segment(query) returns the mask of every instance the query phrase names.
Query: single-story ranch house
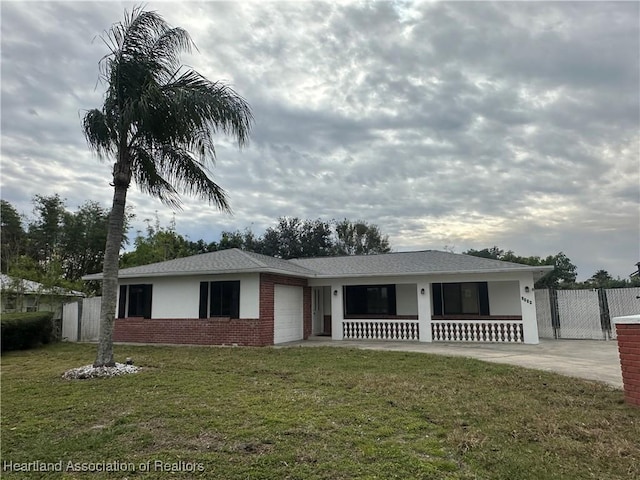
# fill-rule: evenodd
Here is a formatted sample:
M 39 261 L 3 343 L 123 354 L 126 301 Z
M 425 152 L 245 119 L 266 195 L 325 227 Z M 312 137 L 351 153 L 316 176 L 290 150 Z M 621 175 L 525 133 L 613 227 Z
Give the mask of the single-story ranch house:
M 67 303 L 74 302 L 85 296 L 84 293 L 66 289 L 59 287 L 48 287 L 38 282 L 9 276 L 5 274 L 0 274 L 0 309 L 1 313 L 12 313 L 46 311 L 50 311 L 54 313 L 54 319 L 60 319 L 62 315 L 62 306 Z
M 206 344 L 263 346 L 305 339 L 312 335 L 330 336 L 333 340 L 352 339 L 404 340 L 425 342 L 446 341 L 539 343 L 533 287 L 535 281 L 554 268 L 547 266 L 535 267 L 459 254 L 431 250 L 373 255 L 313 258 L 285 260 L 236 249 L 230 249 L 120 270 L 118 309 L 114 329 L 114 340 L 118 342 L 140 342 L 180 344 Z M 84 280 L 100 280 L 102 274 L 84 276 Z

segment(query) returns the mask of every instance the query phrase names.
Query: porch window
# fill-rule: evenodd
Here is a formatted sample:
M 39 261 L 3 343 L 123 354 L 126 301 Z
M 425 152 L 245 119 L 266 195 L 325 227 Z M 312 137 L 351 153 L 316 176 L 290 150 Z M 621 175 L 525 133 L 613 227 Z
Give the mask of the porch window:
M 200 282 L 200 295 L 199 318 L 220 317 L 239 318 L 240 294 L 240 281 L 218 281 L 214 282 Z
M 487 282 L 468 282 L 464 283 L 436 283 L 432 284 L 433 301 L 434 315 L 489 315 L 489 303 Z
M 135 317 L 151 318 L 152 292 L 153 284 L 136 284 L 134 285 L 120 285 L 120 291 L 118 313 L 118 318 Z
M 395 285 L 368 285 L 344 286 L 345 300 L 345 311 L 346 315 L 396 315 L 396 296 Z

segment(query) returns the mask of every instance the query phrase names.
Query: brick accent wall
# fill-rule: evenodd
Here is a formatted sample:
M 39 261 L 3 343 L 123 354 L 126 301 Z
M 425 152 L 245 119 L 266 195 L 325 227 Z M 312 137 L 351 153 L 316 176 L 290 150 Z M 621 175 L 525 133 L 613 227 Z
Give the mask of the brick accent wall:
M 260 296 L 259 319 L 233 319 L 227 318 L 187 319 L 163 319 L 123 318 L 115 320 L 113 339 L 117 342 L 210 345 L 273 346 L 274 332 L 274 297 L 275 285 L 278 284 L 303 287 L 303 335 L 306 340 L 311 333 L 311 291 L 306 279 L 269 274 L 260 274 Z
M 311 333 L 312 328 L 311 315 L 311 287 L 309 287 L 307 279 L 262 273 L 260 275 L 260 318 L 263 328 L 270 329 L 270 344 L 273 344 L 274 330 L 274 293 L 276 284 L 303 287 L 303 338 L 307 339 Z
M 260 319 L 239 319 L 219 318 L 197 319 L 145 319 L 136 317 L 130 318 L 116 319 L 114 329 L 114 341 L 119 342 L 144 343 L 187 344 L 196 345 L 224 345 L 261 346 L 273 344 L 273 334 L 271 337 L 265 336 Z
M 621 365 L 624 388 L 625 401 L 630 404 L 640 407 L 640 323 L 617 323 L 616 328 L 618 347 Z

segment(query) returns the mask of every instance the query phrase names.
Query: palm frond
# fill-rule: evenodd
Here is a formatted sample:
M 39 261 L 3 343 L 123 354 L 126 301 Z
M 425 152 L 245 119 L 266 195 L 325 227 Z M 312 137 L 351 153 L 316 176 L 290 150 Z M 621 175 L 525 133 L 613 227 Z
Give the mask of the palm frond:
M 194 125 L 202 127 L 208 125 L 212 134 L 219 131 L 236 137 L 240 148 L 248 142 L 250 129 L 253 119 L 250 108 L 246 100 L 229 87 L 219 82 L 211 82 L 198 73 L 192 70 L 188 70 L 183 73 L 173 82 L 162 87 L 168 94 L 173 96 L 175 103 L 183 106 Z
M 101 110 L 93 109 L 87 112 L 83 119 L 83 133 L 90 147 L 101 157 L 114 153 L 114 134 L 109 125 L 107 118 Z
M 132 156 L 132 169 L 133 177 L 136 183 L 142 191 L 155 197 L 160 199 L 163 203 L 174 208 L 180 208 L 180 200 L 177 192 L 173 185 L 164 179 L 156 167 L 157 163 L 153 152 L 140 147 L 135 147 L 131 150 Z
M 108 85 L 102 110 L 93 111 L 85 117 L 84 128 L 90 147 L 102 154 L 116 154 L 117 162 L 127 162 L 128 166 L 118 169 L 122 172 L 130 172 L 133 179 L 142 190 L 173 206 L 180 204 L 178 192 L 195 195 L 205 199 L 223 210 L 230 210 L 226 194 L 212 179 L 208 165 L 213 165 L 215 158 L 214 137 L 218 133 L 234 136 L 240 148 L 247 144 L 253 119 L 248 103 L 230 87 L 218 82 L 211 82 L 198 73 L 180 66 L 180 54 L 196 48 L 186 30 L 171 27 L 155 12 L 137 7 L 126 13 L 124 20 L 113 25 L 103 39 L 110 51 L 100 62 L 101 75 Z
M 218 184 L 209 177 L 210 173 L 204 164 L 197 161 L 188 150 L 173 146 L 165 146 L 161 152 L 161 160 L 158 162 L 161 166 L 165 179 L 170 183 L 181 193 L 203 198 L 221 210 L 231 212 L 226 193 Z

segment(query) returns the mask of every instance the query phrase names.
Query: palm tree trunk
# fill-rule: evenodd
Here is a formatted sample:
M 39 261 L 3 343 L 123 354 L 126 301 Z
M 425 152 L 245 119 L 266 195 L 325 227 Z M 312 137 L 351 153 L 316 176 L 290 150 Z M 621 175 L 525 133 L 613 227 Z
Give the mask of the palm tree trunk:
M 114 191 L 113 202 L 109 220 L 104 259 L 102 291 L 102 301 L 101 305 L 99 341 L 96 359 L 93 365 L 96 367 L 101 366 L 115 366 L 113 355 L 113 334 L 118 288 L 119 251 L 121 247 L 125 214 L 125 205 L 128 186 L 128 182 L 122 182 L 114 177 Z

